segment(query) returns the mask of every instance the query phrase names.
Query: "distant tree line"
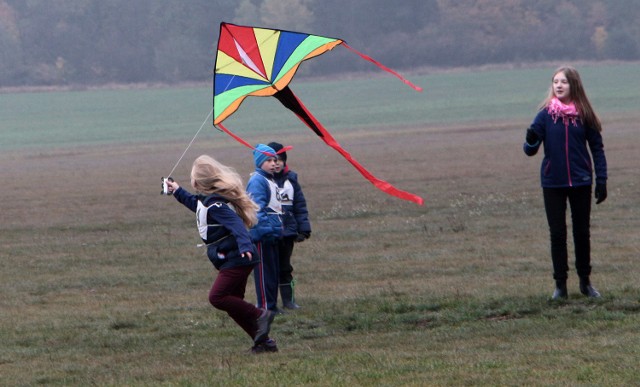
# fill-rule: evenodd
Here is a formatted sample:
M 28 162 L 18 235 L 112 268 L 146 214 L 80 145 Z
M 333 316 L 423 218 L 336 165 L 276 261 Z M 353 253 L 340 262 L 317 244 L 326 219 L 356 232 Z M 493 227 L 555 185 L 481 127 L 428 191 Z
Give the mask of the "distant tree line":
M 353 47 L 392 67 L 405 70 L 426 66 L 445 67 L 514 62 L 520 63 L 553 60 L 640 60 L 640 0 L 300 0 L 0 0 L 0 86 L 47 85 L 202 81 L 209 78 L 213 67 L 220 21 L 299 31 L 344 39 Z M 369 69 L 367 62 L 356 60 L 345 50 L 335 50 L 330 61 L 310 61 L 300 71 L 322 74 Z

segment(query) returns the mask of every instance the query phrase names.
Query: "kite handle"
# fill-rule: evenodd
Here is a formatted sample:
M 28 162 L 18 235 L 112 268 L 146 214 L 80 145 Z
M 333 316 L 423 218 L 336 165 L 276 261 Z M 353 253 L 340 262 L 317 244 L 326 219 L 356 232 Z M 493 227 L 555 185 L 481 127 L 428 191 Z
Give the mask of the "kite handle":
M 362 58 L 374 64 L 383 70 L 388 72 L 394 75 L 407 85 L 419 92 L 421 92 L 424 90 L 422 88 L 412 83 L 403 77 L 395 71 L 385 66 L 379 62 L 375 60 L 369 56 L 356 50 L 348 45 L 343 41 L 342 45 Z

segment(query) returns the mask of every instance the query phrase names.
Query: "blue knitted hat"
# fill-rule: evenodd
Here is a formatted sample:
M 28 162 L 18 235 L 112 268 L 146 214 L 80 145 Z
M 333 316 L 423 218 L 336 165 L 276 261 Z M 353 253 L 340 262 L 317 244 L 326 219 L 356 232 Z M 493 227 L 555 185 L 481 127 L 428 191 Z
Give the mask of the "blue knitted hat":
M 258 144 L 253 152 L 254 161 L 256 168 L 260 168 L 263 163 L 270 157 L 275 157 L 276 153 L 272 148 L 266 145 L 262 144 Z

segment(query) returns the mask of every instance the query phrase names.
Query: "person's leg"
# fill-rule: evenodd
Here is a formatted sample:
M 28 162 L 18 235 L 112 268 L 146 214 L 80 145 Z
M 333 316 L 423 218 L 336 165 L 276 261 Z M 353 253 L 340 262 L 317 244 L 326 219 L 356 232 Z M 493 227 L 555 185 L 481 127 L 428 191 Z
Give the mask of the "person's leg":
M 545 208 L 549 229 L 550 235 L 551 255 L 553 267 L 553 277 L 556 282 L 556 290 L 552 298 L 567 298 L 566 282 L 568 277 L 567 229 L 566 231 L 566 208 L 567 194 L 566 189 L 560 188 L 543 188 L 543 192 Z
M 544 195 L 544 201 L 546 214 L 549 227 L 551 247 L 551 254 L 554 272 L 552 277 L 556 280 L 566 280 L 568 276 L 567 229 L 566 228 L 566 206 L 567 196 L 566 189 L 545 188 L 543 191 Z
M 256 287 L 257 303 L 258 308 L 267 309 L 273 311 L 277 311 L 277 306 L 279 269 L 277 243 L 259 243 L 255 245 L 257 246 L 261 262 L 254 268 L 254 279 Z
M 579 187 L 572 189 L 569 196 L 572 218 L 573 236 L 575 252 L 575 265 L 577 273 L 580 279 L 580 289 L 581 293 L 590 297 L 600 297 L 600 293 L 591 285 L 590 278 L 591 271 L 590 240 L 590 224 L 591 200 L 591 185 L 584 187 Z
M 298 309 L 299 305 L 296 304 L 294 296 L 294 286 L 292 272 L 293 272 L 293 268 L 291 264 L 291 258 L 294 247 L 295 239 L 290 237 L 280 241 L 279 246 L 279 263 L 280 267 L 279 278 L 279 285 L 283 306 L 285 309 Z
M 221 270 L 218 274 L 214 283 L 209 293 L 209 302 L 216 308 L 227 312 L 230 317 L 254 340 L 258 328 L 257 321 L 264 312 L 244 300 L 244 296 L 248 277 L 252 270 L 252 266 L 242 266 Z
M 571 211 L 573 236 L 575 251 L 575 266 L 579 277 L 587 277 L 591 274 L 590 255 L 590 223 L 591 201 L 591 186 L 571 189 L 569 200 Z
M 277 303 L 279 286 L 279 268 L 278 247 L 277 243 L 268 244 L 268 249 L 265 255 L 264 272 L 266 280 L 265 283 L 267 305 L 265 309 L 278 312 Z
M 259 263 L 254 266 L 253 273 L 256 292 L 257 306 L 259 308 L 266 308 L 266 299 L 265 282 L 263 266 L 263 248 L 264 244 L 260 242 L 255 244 L 257 255 L 259 259 Z
M 291 264 L 291 258 L 294 247 L 294 238 L 288 237 L 283 239 L 278 243 L 279 249 L 279 284 L 286 284 L 290 283 L 293 279 L 292 272 L 293 272 L 293 268 Z

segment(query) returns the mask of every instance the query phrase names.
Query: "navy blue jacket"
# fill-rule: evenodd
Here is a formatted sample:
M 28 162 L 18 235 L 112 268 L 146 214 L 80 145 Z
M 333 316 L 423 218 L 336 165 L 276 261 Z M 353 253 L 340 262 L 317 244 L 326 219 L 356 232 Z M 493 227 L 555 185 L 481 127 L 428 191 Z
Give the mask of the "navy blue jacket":
M 282 203 L 282 218 L 284 230 L 283 237 L 294 237 L 300 234 L 304 234 L 308 237 L 311 232 L 311 228 L 306 201 L 301 187 L 299 183 L 297 174 L 286 166 L 282 172 L 275 174 L 275 180 L 279 188 L 278 193 L 280 202 Z
M 537 143 L 531 145 L 524 142 L 523 149 L 526 155 L 533 156 L 538 152 L 540 146 L 544 143 L 544 157 L 542 161 L 540 173 L 542 187 L 547 188 L 574 187 L 593 185 L 593 165 L 595 165 L 596 184 L 605 184 L 607 179 L 607 167 L 602 136 L 598 131 L 592 128 L 583 126 L 581 120 L 563 122 L 562 117 L 553 118 L 546 108 L 538 113 L 531 126 L 541 140 Z
M 218 195 L 205 196 L 192 194 L 180 187 L 173 194 L 178 201 L 196 214 L 197 223 L 201 239 L 207 246 L 207 255 L 209 259 L 218 270 L 241 266 L 255 265 L 260 261 L 250 237 L 249 233 L 242 220 L 236 213 L 227 199 Z M 242 258 L 241 253 L 251 252 L 252 256 L 250 261 L 246 256 Z
M 256 168 L 255 173 L 252 174 L 247 184 L 247 192 L 255 203 L 261 208 L 258 211 L 258 222 L 250 231 L 251 238 L 253 242 L 274 242 L 282 237 L 283 228 L 281 217 L 281 205 L 277 199 L 277 185 L 272 176 L 260 168 Z

